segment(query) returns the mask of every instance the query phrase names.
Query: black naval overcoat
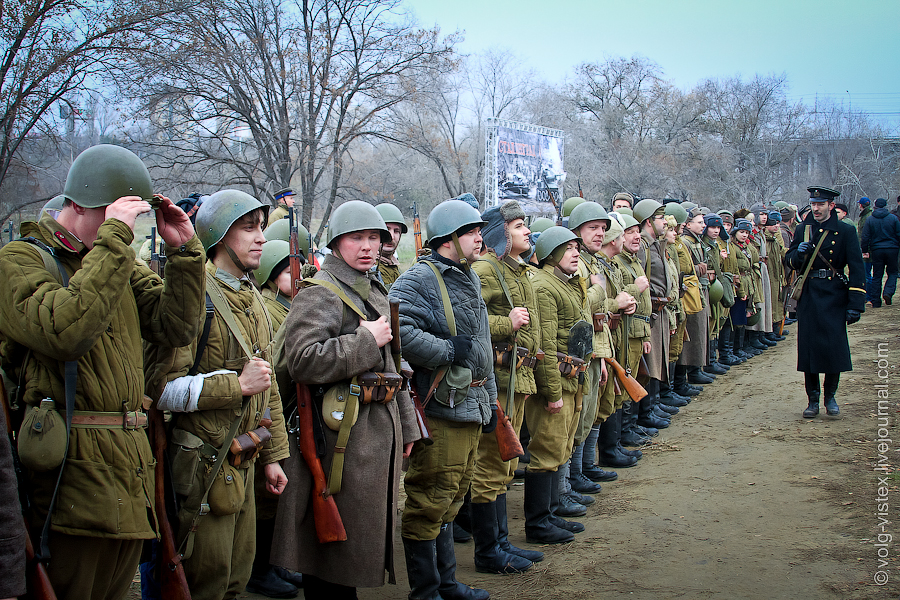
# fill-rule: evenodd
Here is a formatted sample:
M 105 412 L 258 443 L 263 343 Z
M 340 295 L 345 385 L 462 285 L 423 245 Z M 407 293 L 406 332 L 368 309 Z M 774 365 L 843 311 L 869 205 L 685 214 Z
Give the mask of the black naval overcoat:
M 811 212 L 796 228 L 793 239 L 784 259 L 786 266 L 802 273 L 822 235 L 828 234 L 805 281 L 797 312 L 798 324 L 798 351 L 797 370 L 810 373 L 837 373 L 852 370 L 851 356 L 846 327 L 846 310 L 853 309 L 862 313 L 865 309 L 865 275 L 862 255 L 855 227 L 840 221 L 833 209 L 828 220 L 821 224 L 815 221 Z M 804 240 L 806 226 L 810 227 L 809 239 L 813 246 L 805 256 L 796 249 Z M 827 258 L 838 272 L 846 274 L 848 283 L 835 276 L 822 257 Z

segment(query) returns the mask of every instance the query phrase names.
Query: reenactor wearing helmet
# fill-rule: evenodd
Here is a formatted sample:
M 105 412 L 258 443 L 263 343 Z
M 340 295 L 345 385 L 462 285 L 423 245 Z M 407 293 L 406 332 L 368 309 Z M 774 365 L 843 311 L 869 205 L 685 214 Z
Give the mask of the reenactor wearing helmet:
M 766 334 L 769 339 L 776 342 L 785 339 L 779 332 L 783 329 L 784 311 L 784 299 L 782 293 L 782 288 L 784 280 L 784 267 L 783 262 L 785 254 L 782 237 L 780 233 L 781 215 L 779 211 L 770 211 L 768 223 L 765 227 L 765 237 L 768 243 L 770 255 L 768 264 L 771 289 L 773 321 L 773 332 Z
M 574 233 L 563 227 L 555 226 L 544 231 L 538 240 L 535 253 L 542 268 L 534 274 L 533 283 L 537 297 L 541 332 L 541 346 L 547 354 L 537 367 L 538 394 L 526 400 L 526 419 L 531 437 L 529 448 L 531 459 L 525 478 L 525 521 L 526 539 L 532 543 L 564 543 L 574 540 L 573 532 L 584 531 L 583 524 L 567 521 L 555 513 L 562 504 L 561 494 L 565 472 L 562 468 L 571 455 L 581 404 L 583 373 L 591 356 L 593 331 L 585 287 L 577 274 L 580 256 L 580 240 Z
M 572 212 L 576 207 L 585 202 L 585 199 L 578 196 L 572 197 L 565 200 L 562 207 L 562 226 L 567 227 L 569 218 Z
M 382 217 L 390 233 L 391 239 L 384 244 L 378 258 L 377 271 L 385 287 L 389 289 L 400 275 L 399 262 L 396 255 L 401 237 L 408 231 L 408 227 L 400 210 L 392 204 L 384 203 L 374 206 Z
M 250 273 L 260 266 L 268 207 L 245 192 L 224 189 L 211 195 L 197 211 L 196 228 L 208 258 L 206 266 L 207 294 L 214 309 L 202 331 L 189 345 L 170 352 L 148 353 L 148 394 L 158 396 L 158 408 L 172 412 L 169 442 L 173 487 L 180 500 L 176 544 L 184 557 L 185 572 L 193 599 L 233 597 L 244 590 L 251 572 L 255 550 L 256 517 L 254 475 L 258 462 L 264 471 L 269 493 L 280 494 L 288 483 L 279 462 L 289 456 L 281 400 L 270 363 L 274 353 L 274 327 L 261 296 L 250 280 Z M 236 451 L 233 442 L 246 432 L 253 432 L 256 444 Z M 225 452 L 228 459 L 216 460 Z
M 32 241 L 14 241 L 0 249 L 0 271 L 3 283 L 0 301 L 0 353 L 6 373 L 19 384 L 18 397 L 47 423 L 57 418 L 55 430 L 63 435 L 32 438 L 26 432 L 18 437 L 20 460 L 26 471 L 32 505 L 30 522 L 39 530 L 49 517 L 49 550 L 36 543 L 36 549 L 49 563 L 49 577 L 59 599 L 124 598 L 134 576 L 145 540 L 157 538 L 158 529 L 153 517 L 155 464 L 146 432 L 147 417 L 142 411 L 145 379 L 141 361 L 143 337 L 147 342 L 167 347 L 187 344 L 200 329 L 203 300 L 203 251 L 187 216 L 167 198 L 154 194 L 148 169 L 135 154 L 119 146 L 100 145 L 86 149 L 75 159 L 67 175 L 63 204 L 56 217 L 44 213 L 38 222 L 24 222 L 20 231 Z M 136 217 L 151 211 L 156 202 L 156 226 L 168 249 L 168 276 L 165 281 L 136 260 L 132 247 Z M 71 435 L 67 441 L 65 415 L 71 417 Z M 67 392 L 71 393 L 74 410 L 67 410 Z
M 482 213 L 486 225 L 481 229 L 486 251 L 471 267 L 481 280 L 481 294 L 487 307 L 489 318 L 498 400 L 518 435 L 521 429 L 526 399 L 537 392 L 534 371 L 539 359 L 541 341 L 536 300 L 530 277 L 533 268 L 520 258 L 531 249 L 529 230 L 525 225 L 525 213 L 517 202 L 510 201 Z M 541 552 L 520 549 L 511 545 L 508 539 L 508 526 L 506 492 L 518 463 L 517 459 L 504 462 L 501 458 L 496 433 L 481 433 L 471 489 L 470 515 L 475 547 L 475 566 L 479 572 L 509 573 L 522 572 L 544 558 Z
M 309 386 L 315 409 L 324 422 L 320 438 L 326 454 L 320 459 L 347 535 L 346 542 L 319 544 L 311 502 L 315 483 L 293 435 L 291 456 L 285 465 L 292 484 L 279 504 L 272 563 L 303 573 L 304 595 L 311 599 L 356 598 L 356 588 L 383 586 L 386 572 L 394 580 L 393 550 L 401 464 L 419 435 L 409 394 L 390 382 L 400 380 L 391 350 L 390 310 L 386 291 L 373 271 L 382 245 L 390 240 L 390 234 L 377 209 L 364 201 L 348 201 L 334 210 L 327 228 L 327 245 L 331 250 L 314 277 L 303 282 L 278 338 L 284 340 L 284 361 L 278 363 L 279 380 L 284 381 L 282 366 L 292 381 Z
M 665 203 L 665 214 L 674 218 L 676 223 L 676 240 L 667 246 L 668 252 L 674 253 L 677 260 L 677 275 L 679 298 L 672 303 L 676 306 L 676 319 L 674 323 L 674 333 L 671 337 L 668 360 L 669 374 L 668 381 L 661 382 L 660 395 L 660 403 L 679 408 L 688 404 L 691 396 L 699 395 L 699 390 L 687 384 L 686 367 L 676 365 L 684 347 L 684 341 L 687 324 L 687 315 L 680 297 L 684 294 L 684 278 L 695 274 L 695 269 L 690 250 L 683 239 L 686 224 L 689 218 L 688 212 L 678 202 Z
M 476 452 L 483 427 L 497 423 L 493 407 L 498 396 L 494 377 L 488 312 L 481 294 L 481 282 L 470 266 L 479 256 L 482 244 L 481 229 L 485 224 L 478 211 L 465 201 L 453 199 L 437 205 L 428 216 L 426 230 L 431 255 L 421 259 L 399 277 L 391 288 L 390 299 L 400 301 L 400 329 L 404 356 L 416 370 L 412 383 L 423 402 L 431 430 L 432 444 L 417 443 L 413 450 L 404 482 L 407 497 L 401 523 L 401 529 L 411 590 L 408 598 L 484 600 L 490 596 L 486 591 L 471 588 L 457 581 L 452 523 L 472 482 Z
M 660 381 L 660 388 L 656 408 L 672 416 L 679 413 L 679 407 L 674 405 L 688 402 L 672 391 L 672 380 L 674 376 L 672 363 L 676 362 L 683 347 L 683 340 L 676 340 L 679 323 L 686 322 L 686 315 L 681 298 L 679 294 L 680 288 L 677 283 L 680 279 L 680 259 L 677 249 L 674 245 L 680 241 L 680 233 L 683 229 L 683 225 L 678 223 L 674 215 L 666 214 L 666 222 L 665 239 L 666 243 L 665 260 L 669 280 L 675 283 L 675 288 L 671 294 L 669 303 L 664 307 L 668 314 L 670 330 L 670 340 L 667 370 L 668 377 Z M 680 342 L 677 354 L 672 348 Z M 683 328 L 680 335 L 684 335 Z
M 721 301 L 724 294 L 723 279 L 726 284 L 732 285 L 727 276 L 723 274 L 723 251 L 718 244 L 723 238 L 727 241 L 728 235 L 724 228 L 724 224 L 720 216 L 715 213 L 710 213 L 704 216 L 705 226 L 701 240 L 706 250 L 708 262 L 707 275 L 710 282 L 708 292 L 710 309 L 708 365 L 703 369 L 715 375 L 726 374 L 730 369 L 730 365 L 721 362 L 721 357 L 717 357 L 718 340 L 725 317 L 725 311 Z
M 708 295 L 709 280 L 707 276 L 709 265 L 708 248 L 701 241 L 706 226 L 704 216 L 699 207 L 691 210 L 686 221 L 682 240 L 690 252 L 693 268 L 691 274 L 695 283 L 700 286 L 699 293 L 702 306 L 700 312 L 688 313 L 686 330 L 688 337 L 676 367 L 676 385 L 681 388 L 685 374 L 690 385 L 699 385 L 712 383 L 714 376 L 703 372 L 702 367 L 708 364 L 708 348 L 710 311 Z
M 273 224 L 278 222 L 288 216 L 289 212 L 293 209 L 296 197 L 296 192 L 292 187 L 287 187 L 280 190 L 274 194 L 277 206 L 270 214 L 268 220 L 268 224 Z

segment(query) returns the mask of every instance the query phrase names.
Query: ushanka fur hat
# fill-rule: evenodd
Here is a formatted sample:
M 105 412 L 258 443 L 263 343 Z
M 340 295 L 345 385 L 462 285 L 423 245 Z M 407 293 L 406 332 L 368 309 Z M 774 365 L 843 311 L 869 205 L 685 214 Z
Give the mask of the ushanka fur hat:
M 511 200 L 499 206 L 488 209 L 482 215 L 482 219 L 488 223 L 483 226 L 481 232 L 484 244 L 488 248 L 494 250 L 498 257 L 502 258 L 508 253 L 509 243 L 509 236 L 506 224 L 517 219 L 525 219 L 526 215 L 518 202 Z

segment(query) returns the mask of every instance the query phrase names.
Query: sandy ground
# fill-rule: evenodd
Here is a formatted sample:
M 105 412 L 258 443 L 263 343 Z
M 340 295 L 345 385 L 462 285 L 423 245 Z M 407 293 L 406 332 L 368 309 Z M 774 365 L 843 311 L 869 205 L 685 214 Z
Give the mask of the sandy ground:
M 897 364 L 900 360 L 900 305 L 867 311 L 860 323 L 850 327 L 854 371 L 843 375 L 837 398 L 843 415 L 805 420 L 800 415 L 806 404 L 801 374 L 796 371 L 796 331 L 776 347 L 739 366 L 709 386 L 662 431 L 636 468 L 619 470 L 619 480 L 606 485 L 582 521 L 587 529 L 571 544 L 542 548 L 547 558 L 524 575 L 505 576 L 477 574 L 472 562 L 473 544 L 457 544 L 458 580 L 489 590 L 495 599 L 566 599 L 620 598 L 641 599 L 876 599 L 900 597 L 900 570 L 895 541 L 879 548 L 878 534 L 900 535 L 900 459 L 900 427 L 895 430 L 900 394 Z M 358 591 L 362 600 L 404 599 L 408 593 L 402 547 L 397 543 L 398 585 Z M 515 481 L 509 492 L 512 543 L 531 548 L 524 542 L 521 483 Z M 885 384 L 890 397 L 888 439 L 879 449 L 877 384 Z M 882 351 L 887 378 L 878 378 L 879 343 Z M 886 501 L 889 515 L 883 527 L 878 515 Z M 888 557 L 879 565 L 879 551 Z M 885 585 L 874 583 L 886 575 Z M 875 501 L 879 492 L 888 499 Z M 264 598 L 246 594 L 240 598 Z

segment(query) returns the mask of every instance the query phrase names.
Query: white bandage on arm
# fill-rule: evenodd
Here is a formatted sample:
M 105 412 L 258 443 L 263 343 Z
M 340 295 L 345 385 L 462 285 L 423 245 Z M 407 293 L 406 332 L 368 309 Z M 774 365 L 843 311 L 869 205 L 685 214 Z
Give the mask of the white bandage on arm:
M 184 376 L 168 382 L 165 387 L 158 403 L 158 409 L 174 412 L 193 412 L 198 410 L 198 402 L 205 378 L 217 375 L 234 373 L 234 371 L 226 370 L 218 370 L 213 372 L 189 376 Z

